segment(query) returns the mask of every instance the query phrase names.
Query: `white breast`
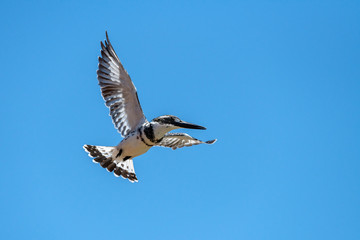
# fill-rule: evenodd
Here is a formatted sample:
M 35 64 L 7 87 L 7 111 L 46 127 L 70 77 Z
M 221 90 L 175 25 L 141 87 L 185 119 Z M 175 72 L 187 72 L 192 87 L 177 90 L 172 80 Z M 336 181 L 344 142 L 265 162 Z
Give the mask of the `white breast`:
M 121 159 L 127 156 L 131 156 L 131 158 L 133 158 L 143 154 L 147 152 L 151 147 L 150 147 L 143 143 L 139 136 L 136 134 L 132 134 L 119 143 L 119 144 L 117 147 L 118 150 L 122 149 Z

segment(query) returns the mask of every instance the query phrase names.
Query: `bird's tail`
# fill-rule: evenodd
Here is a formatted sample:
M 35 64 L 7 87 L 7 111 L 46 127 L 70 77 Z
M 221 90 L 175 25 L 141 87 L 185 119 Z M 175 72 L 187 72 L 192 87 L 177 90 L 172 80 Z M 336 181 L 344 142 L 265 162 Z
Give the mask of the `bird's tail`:
M 83 147 L 85 151 L 89 153 L 88 155 L 93 158 L 93 162 L 95 163 L 99 163 L 102 167 L 108 169 L 106 170 L 110 172 L 114 171 L 114 175 L 117 177 L 121 176 L 124 178 L 128 178 L 131 182 L 138 181 L 137 177 L 136 177 L 133 164 L 133 160 L 132 159 L 122 160 L 113 158 L 113 154 L 116 149 L 115 147 L 96 146 L 90 145 L 84 145 Z

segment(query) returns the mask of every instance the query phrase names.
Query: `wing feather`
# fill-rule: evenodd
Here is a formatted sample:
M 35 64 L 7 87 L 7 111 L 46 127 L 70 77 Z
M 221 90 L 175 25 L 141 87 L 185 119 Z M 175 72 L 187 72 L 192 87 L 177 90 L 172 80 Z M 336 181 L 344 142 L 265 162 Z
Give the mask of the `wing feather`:
M 194 138 L 187 134 L 183 133 L 167 133 L 162 140 L 158 143 L 155 145 L 159 146 L 172 148 L 174 150 L 178 148 L 187 147 L 191 146 L 205 143 L 206 144 L 212 144 L 217 141 L 216 140 L 216 139 L 204 142 L 195 138 Z
M 115 127 L 118 131 L 124 137 L 131 131 L 135 130 L 137 126 L 145 122 L 146 120 L 139 101 L 136 89 L 129 75 L 121 63 L 112 46 L 106 32 L 106 37 L 105 44 L 101 41 L 101 57 L 98 58 L 99 64 L 97 73 L 99 84 L 101 88 L 101 92 L 106 104 L 110 111 L 110 116 L 111 116 Z

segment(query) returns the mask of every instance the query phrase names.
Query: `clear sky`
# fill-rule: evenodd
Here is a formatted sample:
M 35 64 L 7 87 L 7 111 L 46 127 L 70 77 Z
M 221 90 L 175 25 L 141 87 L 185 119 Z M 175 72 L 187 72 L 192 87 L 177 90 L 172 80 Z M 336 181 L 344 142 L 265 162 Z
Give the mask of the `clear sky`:
M 277 240 L 360 239 L 360 1 L 272 1 L 86 1 L 1 1 L 0 28 L 1 104 L 0 239 L 207 239 L 272 239 Z M 110 40 L 137 88 L 141 104 L 148 119 L 165 114 L 175 115 L 184 120 L 207 127 L 206 131 L 186 130 L 190 135 L 203 140 L 218 139 L 217 144 L 196 146 L 177 150 L 154 148 L 133 161 L 139 182 L 134 184 L 114 176 L 93 163 L 82 148 L 83 144 L 113 146 L 122 140 L 114 128 L 100 93 L 96 77 L 97 61 L 100 51 L 100 41 L 105 39 L 105 29 L 109 32 Z

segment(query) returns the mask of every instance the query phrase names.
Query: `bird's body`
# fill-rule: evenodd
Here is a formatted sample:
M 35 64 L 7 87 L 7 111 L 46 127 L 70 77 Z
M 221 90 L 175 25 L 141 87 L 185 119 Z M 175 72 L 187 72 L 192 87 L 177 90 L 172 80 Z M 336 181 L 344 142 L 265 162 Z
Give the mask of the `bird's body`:
M 117 157 L 118 157 L 117 161 L 118 160 L 122 159 L 126 157 L 134 158 L 147 152 L 151 147 L 142 142 L 137 132 L 136 131 L 131 133 L 116 146 L 116 150 L 118 150 Z
M 217 140 L 203 142 L 184 133 L 168 133 L 169 131 L 180 128 L 201 129 L 206 128 L 193 124 L 187 123 L 172 115 L 166 115 L 158 117 L 149 122 L 146 119 L 141 108 L 136 89 L 126 71 L 123 67 L 112 46 L 106 33 L 107 40 L 104 45 L 101 41 L 101 57 L 99 57 L 99 70 L 97 71 L 99 83 L 103 97 L 108 107 L 115 126 L 124 138 L 117 146 L 111 147 L 84 145 L 84 149 L 88 152 L 90 157 L 95 158 L 92 160 L 111 172 L 114 171 L 115 176 L 121 176 L 128 179 L 133 182 L 137 180 L 134 169 L 133 162 L 133 158 L 146 153 L 152 146 L 158 146 L 169 147 L 173 149 L 205 143 L 212 144 Z

